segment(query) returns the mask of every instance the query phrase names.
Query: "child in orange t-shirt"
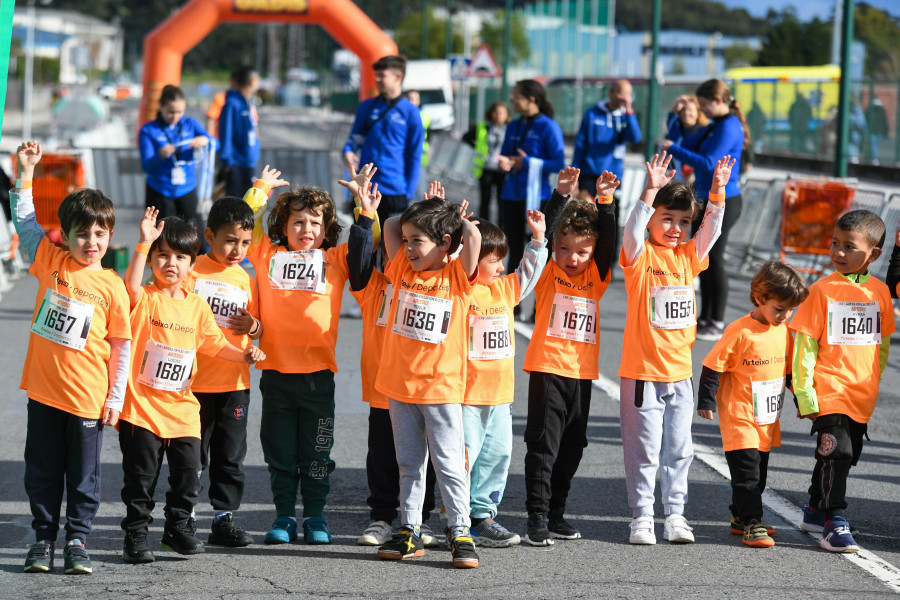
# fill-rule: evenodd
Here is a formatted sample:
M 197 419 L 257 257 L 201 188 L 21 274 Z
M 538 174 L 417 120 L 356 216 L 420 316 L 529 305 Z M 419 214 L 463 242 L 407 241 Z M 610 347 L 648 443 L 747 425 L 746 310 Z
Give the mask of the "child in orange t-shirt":
M 401 529 L 377 551 L 381 559 L 402 559 L 425 554 L 420 531 L 426 464 L 430 455 L 434 465 L 447 517 L 447 536 L 455 568 L 478 567 L 478 559 L 469 530 L 469 488 L 467 479 L 462 414 L 466 377 L 466 317 L 476 277 L 481 236 L 475 224 L 465 218 L 466 201 L 458 207 L 437 196 L 411 205 L 400 217 L 389 218 L 384 225 L 385 256 L 391 261 L 385 274 L 394 285 L 392 325 L 384 340 L 381 365 L 375 384 L 376 390 L 388 396 L 395 448 L 400 475 Z M 463 239 L 458 259 L 449 258 Z
M 804 301 L 809 293 L 807 284 L 794 268 L 780 262 L 768 262 L 760 269 L 751 282 L 750 299 L 756 310 L 730 324 L 704 360 L 698 395 L 698 416 L 711 420 L 718 407 L 723 445 L 731 477 L 732 496 L 730 532 L 742 536 L 744 544 L 755 547 L 772 547 L 775 541 L 769 536 L 775 531 L 763 523 L 762 494 L 765 488 L 770 449 L 780 445 L 779 422 L 786 388 L 790 387 L 793 338 L 786 324 L 794 309 Z
M 793 368 L 794 391 L 798 404 L 799 415 L 813 420 L 812 433 L 817 435 L 816 461 L 809 490 L 809 504 L 803 507 L 803 530 L 822 532 L 821 546 L 831 552 L 855 552 L 859 550 L 843 511 L 847 508 L 846 489 L 850 468 L 858 462 L 867 428 L 878 397 L 880 379 L 887 365 L 891 334 L 896 330 L 889 288 L 872 275 L 867 267 L 881 255 L 885 234 L 884 222 L 871 211 L 855 210 L 842 215 L 834 230 L 830 254 L 835 272 L 811 285 L 809 299 L 800 306 L 789 327 L 796 332 Z
M 598 178 L 596 203 L 589 200 L 567 198 L 577 183 L 580 170 L 568 167 L 560 172 L 557 187 L 547 205 L 547 221 L 553 225 L 552 247 L 554 259 L 547 263 L 535 287 L 535 328 L 526 353 L 523 369 L 529 374 L 528 411 L 525 433 L 526 453 L 525 462 L 526 506 L 528 515 L 526 543 L 539 546 L 552 545 L 554 539 L 578 539 L 581 533 L 564 519 L 568 491 L 586 446 L 592 380 L 598 377 L 599 345 L 598 332 L 599 302 L 611 280 L 610 266 L 615 252 L 615 214 L 613 208 L 613 193 L 618 184 L 613 174 L 605 172 Z
M 185 291 L 185 279 L 193 266 L 200 246 L 200 239 L 193 224 L 178 217 L 169 217 L 156 224 L 158 210 L 148 207 L 140 224 L 140 239 L 126 273 L 125 282 L 132 308 L 130 316 L 134 345 L 124 407 L 119 421 L 119 440 L 123 458 L 124 484 L 121 494 L 127 513 L 120 526 L 126 532 L 122 559 L 128 563 L 146 563 L 155 561 L 147 543 L 148 528 L 152 520 L 153 498 L 164 454 L 168 460 L 170 489 L 166 495 L 165 515 L 166 521 L 161 544 L 181 554 L 203 553 L 203 544 L 197 539 L 193 512 L 200 493 L 201 443 L 199 403 L 189 388 L 197 369 L 196 352 L 235 362 L 253 362 L 264 359 L 264 354 L 252 344 L 243 349 L 230 344 L 218 327 L 210 307 L 202 296 Z M 141 283 L 145 266 L 149 262 L 154 282 L 142 287 Z
M 720 235 L 726 185 L 734 162 L 729 155 L 717 161 L 707 209 L 699 229 L 690 241 L 684 242 L 694 218 L 696 202 L 691 188 L 673 179 L 675 171 L 667 171 L 671 158 L 664 153 L 646 164 L 648 175 L 647 184 L 626 223 L 619 262 L 624 272 L 628 303 L 620 368 L 620 416 L 627 491 L 633 519 L 630 525 L 630 544 L 656 544 L 653 515 L 656 476 L 661 454 L 664 462 L 661 482 L 662 498 L 666 516 L 663 538 L 675 543 L 693 543 L 692 529 L 683 515 L 687 495 L 689 467 L 692 461 L 691 425 L 693 413 L 693 396 L 691 350 L 695 341 L 696 321 L 693 279 L 708 266 L 708 253 Z M 644 231 L 649 231 L 649 239 L 644 241 Z
M 32 141 L 19 145 L 17 187 L 10 195 L 13 220 L 24 250 L 33 258 L 30 272 L 38 279 L 39 285 L 21 385 L 28 396 L 24 486 L 30 502 L 36 543 L 29 547 L 24 572 L 40 573 L 52 570 L 64 488 L 67 492 L 65 570 L 68 574 L 92 573 L 91 562 L 84 545 L 100 503 L 100 453 L 104 425 L 116 425 L 122 406 L 128 374 L 131 333 L 128 321 L 128 300 L 124 285 L 114 271 L 100 267 L 115 226 L 114 204 L 98 190 L 83 189 L 70 193 L 60 205 L 58 212 L 66 251 L 50 243 L 36 219 L 32 195 L 33 170 L 42 158 L 42 146 Z

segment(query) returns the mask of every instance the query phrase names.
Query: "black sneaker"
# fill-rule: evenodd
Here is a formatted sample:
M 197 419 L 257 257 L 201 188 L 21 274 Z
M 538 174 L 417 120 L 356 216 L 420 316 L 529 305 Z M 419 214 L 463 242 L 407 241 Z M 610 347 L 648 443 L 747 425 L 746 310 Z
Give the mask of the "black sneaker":
M 537 514 L 529 515 L 527 526 L 527 533 L 524 539 L 525 543 L 535 546 L 547 546 L 555 544 L 548 528 L 548 520 L 545 515 Z
M 83 545 L 79 540 L 72 540 L 67 543 L 63 553 L 64 559 L 64 572 L 67 574 L 88 574 L 92 573 L 92 566 L 90 558 Z
M 255 543 L 250 534 L 236 526 L 232 513 L 227 513 L 218 520 L 213 522 L 208 540 L 208 544 L 232 547 L 242 547 Z
M 163 535 L 160 544 L 182 555 L 190 555 L 204 553 L 204 548 L 202 543 L 196 536 L 196 524 L 194 518 L 189 518 L 186 522 L 180 523 L 166 523 Z
M 29 547 L 24 566 L 24 572 L 29 573 L 46 573 L 52 570 L 54 559 L 54 543 L 48 540 L 43 540 L 34 544 Z
M 454 567 L 459 568 L 475 568 L 479 566 L 479 558 L 476 552 L 474 542 L 472 538 L 469 534 L 468 528 L 465 528 L 465 533 L 448 539 Z
M 551 538 L 572 540 L 581 538 L 581 533 L 561 516 L 549 519 L 548 528 Z
M 131 531 L 126 533 L 124 543 L 122 557 L 124 562 L 131 564 L 141 564 L 154 562 L 155 558 L 147 542 L 147 532 L 141 531 Z
M 395 560 L 424 556 L 425 552 L 424 544 L 420 536 L 413 530 L 408 527 L 402 527 L 393 537 L 378 549 L 377 556 L 382 559 Z

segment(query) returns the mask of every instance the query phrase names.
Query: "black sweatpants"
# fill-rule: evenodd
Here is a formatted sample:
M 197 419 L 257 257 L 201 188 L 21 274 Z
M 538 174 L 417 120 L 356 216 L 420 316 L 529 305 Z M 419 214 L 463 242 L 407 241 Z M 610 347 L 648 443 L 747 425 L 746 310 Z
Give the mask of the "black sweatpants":
M 244 488 L 245 477 L 243 465 L 247 450 L 247 431 L 250 390 L 238 390 L 238 391 L 215 393 L 194 392 L 200 404 L 201 436 L 201 465 L 204 470 L 209 469 L 209 501 L 216 512 L 237 510 L 240 506 Z
M 225 195 L 241 198 L 253 184 L 253 178 L 255 174 L 255 167 L 232 166 L 223 169 L 225 185 Z
M 155 190 L 146 184 L 145 203 L 146 208 L 153 206 L 159 210 L 158 220 L 171 216 L 178 216 L 195 223 L 199 231 L 203 232 L 203 226 L 198 211 L 198 196 L 196 188 L 188 193 L 178 197 L 168 197 Z
M 699 274 L 700 283 L 701 301 L 699 320 L 724 322 L 725 314 L 729 291 L 729 281 L 725 267 L 724 256 L 730 231 L 736 223 L 742 212 L 742 198 L 740 194 L 726 199 L 721 234 L 709 252 L 709 267 Z M 693 234 L 700 227 L 705 210 L 705 206 L 699 217 L 693 224 Z
M 762 522 L 763 513 L 762 494 L 766 486 L 769 452 L 752 449 L 741 449 L 724 452 L 728 464 L 731 477 L 732 501 L 730 508 L 732 515 L 736 516 L 745 524 L 753 520 Z
M 811 484 L 808 491 L 810 496 L 809 505 L 816 510 L 823 512 L 827 518 L 842 514 L 848 505 L 845 498 L 847 484 L 850 468 L 858 463 L 863 447 L 863 440 L 867 432 L 867 424 L 859 423 L 842 414 L 830 414 L 817 417 L 812 426 L 811 435 L 817 434 L 817 445 L 815 453 L 816 463 L 813 471 Z
M 399 499 L 399 470 L 396 456 L 392 426 L 389 410 L 370 407 L 369 418 L 368 447 L 366 462 L 366 472 L 370 494 L 367 499 L 371 520 L 392 523 L 398 515 Z M 422 513 L 422 523 L 427 522 L 436 505 L 435 496 L 436 475 L 430 459 L 427 464 L 425 491 Z
M 25 465 L 24 484 L 33 517 L 32 524 L 36 541 L 47 540 L 53 542 L 57 538 L 63 493 L 66 492 L 66 540 L 78 539 L 84 542 L 92 527 L 92 522 L 100 505 L 100 455 L 102 444 L 102 426 L 99 419 L 83 418 L 30 399 L 27 404 L 27 427 L 24 460 Z
M 569 490 L 587 444 L 586 434 L 591 398 L 591 381 L 574 379 L 552 374 L 532 372 L 529 379 L 528 412 L 524 440 L 527 448 L 525 460 L 526 508 L 529 515 L 563 515 Z
M 485 169 L 479 179 L 480 197 L 480 201 L 478 214 L 485 219 L 491 219 L 490 212 L 490 207 L 495 197 L 498 204 L 500 203 L 500 195 L 507 176 L 505 172 Z M 499 220 L 499 208 L 496 219 Z
M 164 456 L 168 460 L 169 472 L 169 484 L 164 511 L 166 523 L 182 524 L 187 522 L 198 502 L 200 489 L 200 439 L 191 437 L 169 438 L 160 438 L 150 431 L 126 421 L 119 421 L 119 442 L 123 457 L 124 485 L 120 494 L 126 507 L 126 516 L 121 523 L 121 528 L 127 532 L 146 532 L 153 519 L 151 514 L 155 506 L 154 495 Z

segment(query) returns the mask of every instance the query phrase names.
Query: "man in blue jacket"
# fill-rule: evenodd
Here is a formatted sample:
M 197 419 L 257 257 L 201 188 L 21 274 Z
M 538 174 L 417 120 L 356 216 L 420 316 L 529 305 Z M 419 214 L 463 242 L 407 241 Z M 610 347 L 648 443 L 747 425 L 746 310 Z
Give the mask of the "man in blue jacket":
M 226 92 L 225 103 L 219 116 L 218 131 L 220 144 L 219 157 L 224 174 L 226 195 L 240 197 L 252 186 L 260 151 L 257 128 L 258 116 L 252 99 L 259 87 L 259 76 L 255 69 L 245 65 L 233 73 L 234 88 Z
M 375 81 L 379 96 L 365 100 L 357 108 L 351 133 L 343 149 L 344 164 L 349 169 L 358 169 L 360 164 L 373 163 L 378 169 L 373 179 L 382 195 L 382 199 L 378 209 L 378 216 L 383 224 L 388 217 L 401 214 L 414 197 L 420 173 L 424 136 L 425 132 L 418 108 L 402 95 L 402 84 L 406 69 L 406 59 L 400 55 L 385 56 L 374 63 Z

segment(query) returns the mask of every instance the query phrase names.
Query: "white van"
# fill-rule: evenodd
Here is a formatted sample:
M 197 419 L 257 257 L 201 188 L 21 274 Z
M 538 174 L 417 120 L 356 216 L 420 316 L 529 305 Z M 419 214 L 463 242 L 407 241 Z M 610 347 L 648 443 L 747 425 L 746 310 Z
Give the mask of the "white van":
M 403 91 L 415 90 L 420 92 L 423 111 L 431 117 L 431 130 L 451 130 L 455 122 L 450 64 L 450 60 L 414 60 L 407 63 L 406 74 L 403 83 Z

